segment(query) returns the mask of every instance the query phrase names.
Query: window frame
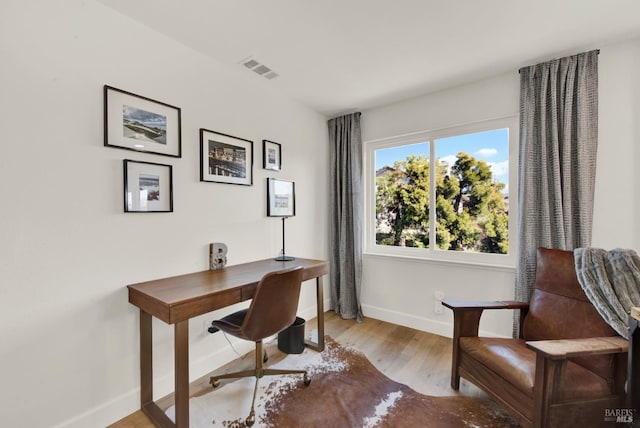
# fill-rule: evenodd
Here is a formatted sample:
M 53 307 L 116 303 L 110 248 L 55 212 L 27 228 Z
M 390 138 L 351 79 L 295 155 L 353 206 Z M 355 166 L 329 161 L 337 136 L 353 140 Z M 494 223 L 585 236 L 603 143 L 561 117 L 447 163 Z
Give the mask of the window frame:
M 363 143 L 364 199 L 364 253 L 386 256 L 406 258 L 413 258 L 443 262 L 461 263 L 475 265 L 514 268 L 516 263 L 518 204 L 518 124 L 517 116 L 509 116 L 460 125 L 367 141 Z M 376 150 L 429 142 L 430 162 L 435 158 L 436 140 L 451 137 L 508 128 L 509 171 L 508 176 L 509 200 L 509 253 L 505 255 L 501 254 L 438 250 L 431 244 L 429 248 L 397 247 L 377 244 L 375 237 L 375 184 L 375 154 Z M 435 180 L 436 168 L 430 168 L 430 204 L 435 204 Z M 429 217 L 429 236 L 435 237 L 435 217 Z M 430 212 L 436 213 L 435 207 L 430 205 Z

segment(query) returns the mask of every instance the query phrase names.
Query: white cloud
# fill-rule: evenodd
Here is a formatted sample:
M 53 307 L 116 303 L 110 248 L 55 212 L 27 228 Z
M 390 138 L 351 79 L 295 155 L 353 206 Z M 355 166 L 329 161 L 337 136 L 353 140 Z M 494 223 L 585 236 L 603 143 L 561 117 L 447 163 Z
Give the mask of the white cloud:
M 490 157 L 494 156 L 498 153 L 497 149 L 491 148 L 482 148 L 475 152 L 475 154 L 479 156 Z
M 491 170 L 493 178 L 505 183 L 508 182 L 508 176 L 509 160 L 498 162 L 487 162 Z M 451 168 L 455 163 L 457 159 L 457 155 L 450 155 L 438 158 L 439 161 L 447 164 L 447 174 L 450 174 Z M 494 150 L 492 149 L 485 149 L 488 150 Z
M 488 163 L 491 169 L 494 178 L 497 176 L 506 176 L 508 172 L 509 162 L 508 160 L 500 162 L 494 163 L 488 162 L 490 163 Z
M 447 164 L 447 174 L 451 174 L 450 173 L 452 167 L 455 163 L 457 159 L 457 155 L 449 155 L 444 157 L 438 158 L 439 161 Z
M 457 159 L 457 156 L 455 155 L 450 155 L 446 156 L 438 158 L 439 161 L 446 163 L 450 166 L 453 166 Z

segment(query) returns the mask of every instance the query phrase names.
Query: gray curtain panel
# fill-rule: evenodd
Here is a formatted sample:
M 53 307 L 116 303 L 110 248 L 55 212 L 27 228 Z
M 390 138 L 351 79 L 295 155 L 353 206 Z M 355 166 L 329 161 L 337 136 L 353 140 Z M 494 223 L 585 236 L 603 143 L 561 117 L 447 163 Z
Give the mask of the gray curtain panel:
M 596 162 L 598 123 L 598 50 L 588 52 L 527 67 L 520 69 L 520 131 L 519 164 L 519 247 L 515 296 L 517 300 L 528 301 L 535 279 L 537 247 L 545 247 L 568 250 L 589 246 L 591 241 Z
M 360 112 L 328 120 L 330 146 L 330 254 L 331 269 L 330 271 L 331 305 L 335 312 L 343 318 L 362 320 L 362 314 L 360 301 L 362 269 L 362 232 L 363 210 L 362 165 L 362 144 L 360 122 Z

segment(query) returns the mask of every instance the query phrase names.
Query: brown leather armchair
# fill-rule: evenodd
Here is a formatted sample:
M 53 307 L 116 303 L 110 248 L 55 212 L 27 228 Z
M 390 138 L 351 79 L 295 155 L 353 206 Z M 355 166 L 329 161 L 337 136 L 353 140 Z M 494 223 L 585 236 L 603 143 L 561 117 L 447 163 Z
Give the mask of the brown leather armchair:
M 627 341 L 618 335 L 599 315 L 582 290 L 576 276 L 573 252 L 556 250 L 540 248 L 537 254 L 537 268 L 535 284 L 529 304 L 511 301 L 485 302 L 466 302 L 445 300 L 442 304 L 454 311 L 454 327 L 451 387 L 458 390 L 461 376 L 488 393 L 524 427 L 602 426 L 606 420 L 605 409 L 625 408 L 625 390 Z M 498 338 L 478 337 L 478 327 L 484 309 L 520 309 L 520 338 Z

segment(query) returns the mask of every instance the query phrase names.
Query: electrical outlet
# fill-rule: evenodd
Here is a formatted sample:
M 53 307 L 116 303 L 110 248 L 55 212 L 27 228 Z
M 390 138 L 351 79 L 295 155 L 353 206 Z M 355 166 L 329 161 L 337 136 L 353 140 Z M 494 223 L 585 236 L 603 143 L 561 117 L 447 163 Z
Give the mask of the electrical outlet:
M 445 295 L 444 291 L 438 290 L 437 289 L 434 293 L 435 300 L 440 301 L 444 300 L 445 296 Z
M 440 301 L 435 301 L 434 304 L 434 313 L 440 315 L 444 313 L 444 308 L 441 303 Z

